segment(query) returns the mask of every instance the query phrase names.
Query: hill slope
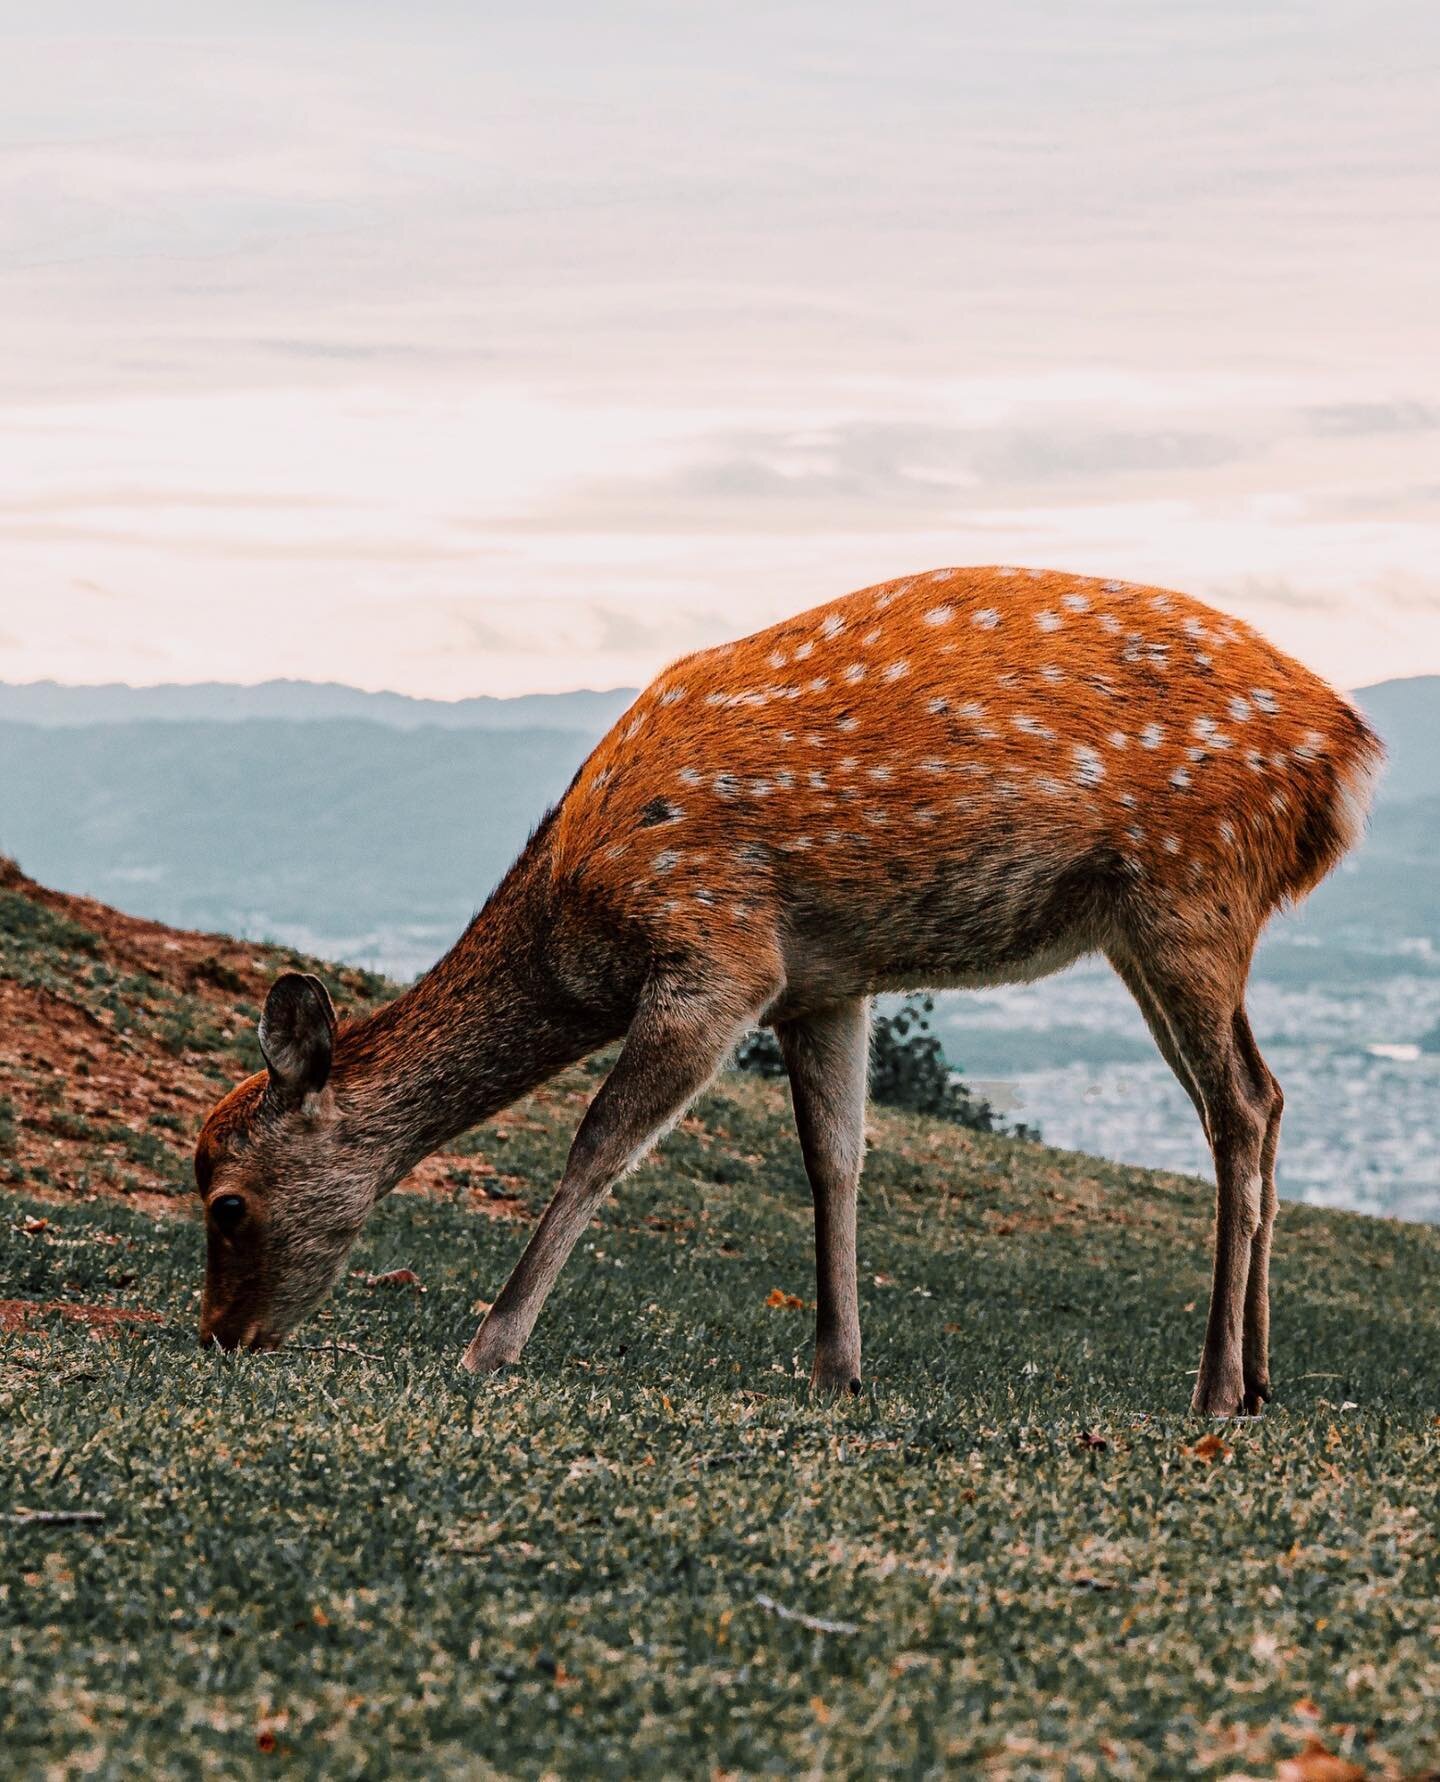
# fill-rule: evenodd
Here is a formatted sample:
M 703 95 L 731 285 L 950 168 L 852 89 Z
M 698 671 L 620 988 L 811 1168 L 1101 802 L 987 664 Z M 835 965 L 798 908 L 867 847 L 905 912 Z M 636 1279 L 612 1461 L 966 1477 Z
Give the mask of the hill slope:
M 861 1226 L 869 1391 L 839 1408 L 807 1403 L 809 1200 L 779 1089 L 728 1077 L 606 1208 L 549 1307 L 521 1372 L 497 1384 L 458 1377 L 453 1360 L 547 1195 L 600 1064 L 576 1070 L 424 1166 L 375 1217 L 344 1289 L 277 1356 L 201 1356 L 193 1343 L 201 1245 L 188 1186 L 188 1150 L 206 1101 L 254 1059 L 250 1025 L 268 975 L 291 957 L 219 937 L 176 933 L 38 887 L 6 867 L 0 885 L 0 1400 L 7 1463 L 0 1489 L 0 1735 L 14 1773 L 250 1774 L 263 1753 L 286 1757 L 286 1774 L 654 1776 L 777 1773 L 1416 1777 L 1440 1760 L 1440 1232 L 1286 1206 L 1279 1231 L 1275 1405 L 1262 1421 L 1210 1430 L 1182 1414 L 1204 1311 L 1210 1197 L 1203 1185 L 876 1112 Z M 386 993 L 362 973 L 321 967 L 340 1003 L 354 1009 Z M 416 1270 L 426 1291 L 373 1283 L 399 1266 Z

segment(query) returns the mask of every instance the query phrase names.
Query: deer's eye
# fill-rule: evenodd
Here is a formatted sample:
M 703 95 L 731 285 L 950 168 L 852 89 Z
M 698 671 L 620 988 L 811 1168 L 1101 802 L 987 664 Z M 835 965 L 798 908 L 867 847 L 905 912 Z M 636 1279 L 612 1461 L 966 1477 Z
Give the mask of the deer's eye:
M 220 1232 L 227 1235 L 234 1232 L 245 1216 L 246 1204 L 242 1196 L 234 1194 L 223 1194 L 210 1203 L 209 1211 L 213 1223 Z

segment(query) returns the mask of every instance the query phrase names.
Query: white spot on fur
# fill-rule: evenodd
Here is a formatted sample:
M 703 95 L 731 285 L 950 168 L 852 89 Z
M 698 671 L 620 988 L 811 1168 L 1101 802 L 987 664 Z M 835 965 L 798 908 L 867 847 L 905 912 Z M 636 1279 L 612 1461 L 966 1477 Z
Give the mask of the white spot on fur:
M 843 631 L 845 622 L 838 614 L 831 614 L 821 623 L 820 630 L 821 636 L 827 639 L 833 638 Z
M 661 696 L 660 703 L 668 706 L 679 702 L 687 696 L 687 690 L 683 687 L 667 689 Z
M 1067 678 L 1062 670 L 1053 665 L 1044 665 L 1040 671 L 1041 678 L 1051 685 L 1063 685 Z
M 1001 618 L 999 611 L 994 608 L 987 607 L 976 611 L 972 616 L 972 623 L 980 629 L 993 630 L 999 626 Z
M 1113 614 L 1106 613 L 1100 615 L 1099 622 L 1103 629 L 1112 636 L 1119 636 L 1123 628 L 1120 622 Z
M 1268 715 L 1277 715 L 1279 710 L 1279 705 L 1274 693 L 1266 689 L 1252 688 L 1250 694 L 1251 699 L 1256 708 Z
M 1045 610 L 1036 615 L 1035 623 L 1040 630 L 1045 633 L 1052 633 L 1061 629 L 1062 621 L 1058 614 L 1049 610 Z
M 654 856 L 652 863 L 652 869 L 654 873 L 659 874 L 667 873 L 675 867 L 683 856 L 679 850 L 663 850 Z
M 1155 750 L 1160 747 L 1164 739 L 1164 731 L 1161 725 L 1152 722 L 1146 725 L 1140 734 L 1141 746 L 1148 750 Z
M 770 654 L 767 659 L 769 665 L 776 670 L 784 669 L 789 659 L 786 652 L 777 649 Z
M 702 779 L 701 773 L 693 767 L 687 767 L 680 770 L 677 776 L 682 783 L 692 786 L 700 784 Z
M 1077 743 L 1072 750 L 1076 764 L 1075 779 L 1080 786 L 1091 787 L 1099 784 L 1105 778 L 1106 768 L 1098 751 L 1089 745 Z
M 1222 819 L 1218 825 L 1218 831 L 1222 839 L 1229 845 L 1234 845 L 1236 838 L 1236 833 L 1233 826 L 1228 820 Z
M 814 646 L 813 641 L 805 641 L 794 650 L 794 661 L 799 662 L 807 659 L 813 654 Z
M 1177 789 L 1188 789 L 1192 784 L 1192 779 L 1187 769 L 1183 767 L 1178 767 L 1169 775 L 1169 783 Z
M 884 810 L 873 807 L 863 813 L 863 820 L 875 827 L 888 825 L 889 820 L 888 814 Z
M 847 682 L 853 684 L 860 682 L 864 678 L 866 671 L 865 664 L 854 663 L 847 666 L 843 674 L 843 679 Z
M 836 721 L 835 729 L 843 733 L 849 733 L 858 729 L 859 721 L 852 715 L 847 714 Z
M 1040 738 L 1053 740 L 1055 733 L 1050 728 L 1034 717 L 1026 714 L 1016 714 L 1011 721 L 1014 728 L 1024 734 Z
M 829 685 L 829 680 L 825 677 L 815 677 L 809 684 L 809 691 L 816 693 L 824 691 Z
M 935 697 L 926 702 L 925 710 L 931 715 L 945 715 L 949 709 L 948 701 L 943 697 Z
M 1163 593 L 1157 593 L 1151 596 L 1150 604 L 1156 611 L 1167 612 L 1171 610 L 1173 604 L 1169 596 Z
M 1126 589 L 1127 584 L 1119 581 L 1112 580 L 1102 583 L 1102 591 L 1110 594 L 1119 593 Z
M 1178 855 L 1181 847 L 1179 839 L 1173 835 L 1165 835 L 1162 840 L 1162 845 L 1166 853 L 1172 855 Z
M 924 616 L 924 621 L 928 626 L 939 627 L 951 623 L 954 617 L 954 608 L 948 605 L 940 605 L 929 610 Z
M 889 782 L 893 777 L 893 772 L 889 767 L 877 766 L 868 770 L 868 777 L 872 780 L 878 782 Z
M 1091 602 L 1087 596 L 1074 593 L 1063 596 L 1061 604 L 1071 612 L 1082 613 L 1090 610 Z
M 712 788 L 719 797 L 728 798 L 737 795 L 740 789 L 740 781 L 734 773 L 719 773 L 712 779 Z
M 1113 730 L 1109 733 L 1108 740 L 1113 748 L 1120 750 L 1124 750 L 1128 748 L 1129 739 L 1126 733 L 1119 730 Z
M 807 783 L 813 790 L 822 791 L 828 789 L 828 781 L 824 773 L 818 770 L 810 770 L 807 775 Z
M 893 683 L 905 678 L 909 672 L 909 666 L 908 661 L 902 659 L 889 665 L 884 671 L 882 677 L 886 682 Z

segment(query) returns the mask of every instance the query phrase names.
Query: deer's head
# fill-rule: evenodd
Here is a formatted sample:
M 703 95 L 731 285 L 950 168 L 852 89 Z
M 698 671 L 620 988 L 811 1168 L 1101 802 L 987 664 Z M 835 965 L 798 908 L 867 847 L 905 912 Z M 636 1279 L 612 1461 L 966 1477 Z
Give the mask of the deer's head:
M 194 1167 L 207 1227 L 207 1258 L 200 1327 L 200 1342 L 226 1348 L 274 1348 L 330 1291 L 382 1185 L 380 1162 L 349 1131 L 330 1079 L 337 1017 L 328 994 L 317 977 L 291 972 L 278 978 L 269 993 L 258 1028 L 266 1069 L 237 1086 L 212 1110 L 198 1141 Z

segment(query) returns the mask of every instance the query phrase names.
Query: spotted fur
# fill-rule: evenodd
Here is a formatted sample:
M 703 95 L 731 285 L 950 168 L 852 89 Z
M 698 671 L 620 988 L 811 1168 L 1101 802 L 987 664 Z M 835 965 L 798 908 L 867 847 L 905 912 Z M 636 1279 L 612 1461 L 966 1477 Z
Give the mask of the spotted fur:
M 563 1263 L 604 1193 L 698 1093 L 748 1026 L 766 1021 L 780 1034 L 817 1211 L 817 1387 L 859 1382 L 854 1204 L 863 1136 L 865 1001 L 874 991 L 1037 978 L 1087 953 L 1103 952 L 1125 981 L 1206 1127 L 1217 1169 L 1216 1279 L 1194 1403 L 1206 1411 L 1257 1409 L 1268 1391 L 1268 1266 L 1281 1096 L 1249 1029 L 1243 995 L 1256 937 L 1272 911 L 1309 890 L 1357 838 L 1381 748 L 1355 708 L 1247 626 L 1179 593 L 1034 569 L 941 570 L 862 591 L 666 669 L 602 740 L 466 934 L 430 973 L 375 1017 L 345 1026 L 297 979 L 277 983 L 262 1026 L 271 1067 L 218 1106 L 201 1137 L 196 1176 L 208 1207 L 239 1194 L 249 1210 L 233 1233 L 211 1228 L 202 1334 L 224 1344 L 272 1345 L 326 1292 L 370 1206 L 425 1154 L 579 1057 L 624 1034 L 622 1055 L 581 1126 L 558 1192 L 464 1359 L 479 1370 L 515 1360 Z

